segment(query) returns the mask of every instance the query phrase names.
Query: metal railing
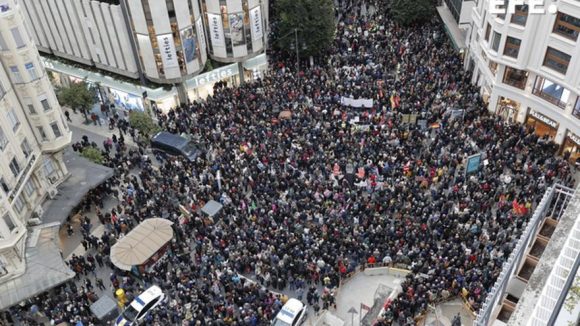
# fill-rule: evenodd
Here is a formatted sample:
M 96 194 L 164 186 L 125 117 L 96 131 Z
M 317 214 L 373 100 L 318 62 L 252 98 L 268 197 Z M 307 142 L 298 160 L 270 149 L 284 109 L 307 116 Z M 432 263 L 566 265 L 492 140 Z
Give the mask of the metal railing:
M 548 217 L 559 220 L 575 190 L 556 184 L 548 189 L 542 198 L 515 247 L 506 261 L 496 282 L 486 298 L 474 321 L 473 325 L 480 326 L 488 326 L 492 320 L 492 315 L 505 294 L 511 277 L 516 273 L 526 255 L 527 249 L 536 236 L 543 221 Z

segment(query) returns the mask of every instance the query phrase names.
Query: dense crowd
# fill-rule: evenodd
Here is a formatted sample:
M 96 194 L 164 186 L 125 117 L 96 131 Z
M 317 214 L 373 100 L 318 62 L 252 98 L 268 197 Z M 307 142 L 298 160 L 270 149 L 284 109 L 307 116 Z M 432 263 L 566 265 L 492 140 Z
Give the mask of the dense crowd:
M 119 138 L 105 152 L 108 164 L 116 169 L 116 177 L 94 192 L 89 207 L 97 207 L 99 219 L 107 231 L 101 238 L 84 235 L 89 255 L 74 258 L 68 263 L 82 277 L 99 268 L 112 268 L 112 292 L 123 287 L 131 298 L 150 284 L 158 284 L 171 299 L 146 317 L 149 324 L 218 325 L 265 325 L 282 306 L 284 298 L 270 291 L 289 289 L 313 306 L 327 308 L 334 304 L 334 292 L 341 278 L 365 263 L 401 264 L 413 271 L 402 284 L 403 292 L 388 306 L 378 325 L 414 325 L 414 318 L 438 300 L 462 294 L 477 311 L 494 282 L 540 197 L 555 180 L 568 186 L 574 182 L 567 162 L 554 156 L 557 147 L 548 140 L 539 138 L 528 126 L 507 123 L 488 113 L 459 56 L 445 37 L 439 21 L 403 29 L 395 24 L 381 4 L 361 15 L 361 1 L 339 1 L 337 36 L 326 63 L 295 71 L 291 60 L 276 57 L 266 77 L 234 88 L 218 87 L 208 99 L 173 109 L 167 114 L 156 112 L 160 127 L 171 132 L 190 135 L 205 153 L 193 163 L 181 157 L 166 157 L 158 167 L 152 164 L 139 140 L 139 149 L 128 149 Z M 168 256 L 142 277 L 140 281 L 114 268 L 108 261 L 111 245 L 145 218 L 162 216 L 174 221 L 175 237 Z M 73 282 L 57 289 L 50 297 L 37 299 L 39 309 L 54 321 L 97 323 L 86 308 L 94 298 L 92 288 L 99 285 L 84 283 L 79 290 Z M 199 209 L 210 200 L 221 201 L 225 208 L 214 220 L 204 218 Z M 466 156 L 482 153 L 481 168 L 473 174 L 465 175 Z M 341 97 L 374 100 L 371 108 L 355 108 L 341 105 Z M 121 204 L 104 214 L 98 207 L 107 193 L 118 197 Z M 192 214 L 183 218 L 179 205 L 186 207 Z M 409 123 L 409 115 L 416 116 L 422 124 Z M 92 146 L 88 139 L 76 149 Z

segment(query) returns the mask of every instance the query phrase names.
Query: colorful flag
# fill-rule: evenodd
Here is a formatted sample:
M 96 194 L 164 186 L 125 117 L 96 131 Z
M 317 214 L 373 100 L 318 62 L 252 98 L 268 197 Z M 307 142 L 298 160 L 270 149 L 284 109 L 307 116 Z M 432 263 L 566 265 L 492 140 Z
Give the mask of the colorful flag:
M 360 308 L 361 310 L 364 309 L 368 311 L 372 310 L 370 309 L 372 308 L 368 306 L 363 303 L 361 303 L 361 307 Z

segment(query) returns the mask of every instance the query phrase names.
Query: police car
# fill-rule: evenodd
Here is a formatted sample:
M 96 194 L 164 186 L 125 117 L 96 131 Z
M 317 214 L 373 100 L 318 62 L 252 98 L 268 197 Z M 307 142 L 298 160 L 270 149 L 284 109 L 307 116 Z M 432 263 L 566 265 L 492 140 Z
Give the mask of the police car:
M 134 299 L 121 315 L 118 316 L 115 322 L 115 326 L 126 326 L 138 324 L 147 314 L 152 309 L 165 300 L 165 295 L 158 286 L 151 286 L 151 287 Z
M 306 318 L 306 314 L 307 308 L 301 301 L 292 298 L 288 300 L 284 306 L 281 309 L 274 319 L 271 324 L 273 326 L 297 326 L 301 324 Z

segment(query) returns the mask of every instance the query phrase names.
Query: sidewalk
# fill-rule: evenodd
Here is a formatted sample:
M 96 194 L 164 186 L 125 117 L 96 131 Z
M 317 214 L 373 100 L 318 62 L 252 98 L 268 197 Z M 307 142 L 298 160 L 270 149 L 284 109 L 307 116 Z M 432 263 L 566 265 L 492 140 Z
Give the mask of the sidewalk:
M 92 110 L 101 118 L 102 125 L 97 124 L 95 125 L 91 120 L 89 124 L 85 124 L 85 119 L 83 114 L 77 111 L 77 114 L 73 113 L 72 109 L 67 108 L 63 106 L 63 110 L 69 111 L 72 122 L 68 121 L 68 125 L 97 134 L 106 138 L 112 138 L 113 135 L 120 136 L 120 131 L 118 127 L 112 130 L 109 129 L 108 122 L 108 118 L 100 112 L 97 113 L 96 110 Z M 129 134 L 124 134 L 125 142 L 128 146 L 138 147 Z

